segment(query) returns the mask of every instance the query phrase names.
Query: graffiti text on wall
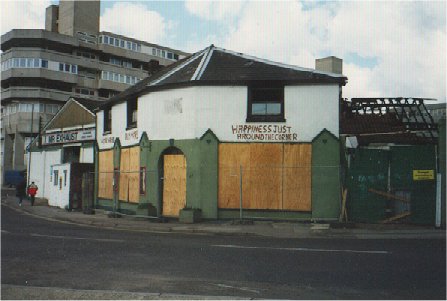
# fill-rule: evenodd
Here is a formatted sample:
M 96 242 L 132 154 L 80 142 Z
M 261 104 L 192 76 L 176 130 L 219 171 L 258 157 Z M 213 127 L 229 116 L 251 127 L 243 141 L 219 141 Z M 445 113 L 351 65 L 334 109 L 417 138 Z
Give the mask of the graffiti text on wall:
M 126 132 L 125 135 L 125 140 L 138 140 L 138 131 L 139 130 L 135 129 L 134 130 Z
M 271 125 L 273 124 L 264 125 L 232 125 L 231 128 L 233 135 L 235 135 L 237 140 L 263 141 L 298 141 L 298 134 L 292 131 L 291 126 L 281 125 Z
M 105 143 L 103 144 L 110 143 L 114 143 L 115 139 L 115 137 L 111 136 L 107 136 L 109 137 L 104 137 L 101 139 L 101 143 Z

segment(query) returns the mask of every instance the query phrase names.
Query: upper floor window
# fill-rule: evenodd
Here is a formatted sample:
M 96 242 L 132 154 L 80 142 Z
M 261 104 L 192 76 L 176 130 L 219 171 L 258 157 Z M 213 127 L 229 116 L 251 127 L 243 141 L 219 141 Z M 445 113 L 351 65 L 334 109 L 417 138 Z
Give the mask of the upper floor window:
M 103 127 L 103 132 L 106 133 L 110 133 L 111 131 L 112 113 L 111 107 L 103 111 L 104 122 Z
M 57 70 L 64 72 L 77 74 L 77 66 L 75 65 L 67 64 L 63 63 L 59 63 L 59 69 Z
M 138 52 L 141 52 L 141 45 L 134 42 L 123 40 L 119 38 L 109 36 L 105 35 L 101 35 L 100 37 L 99 35 L 99 43 L 102 44 L 107 44 L 111 46 L 118 47 Z
M 284 122 L 284 86 L 270 86 L 250 86 L 248 89 L 248 101 L 247 118 L 247 122 Z
M 119 74 L 113 72 L 107 71 L 102 71 L 101 75 L 101 79 L 106 80 L 108 80 L 116 82 L 130 84 L 132 85 L 136 83 L 142 79 L 132 76 Z
M 1 63 L 1 71 L 5 71 L 10 69 L 13 68 L 48 68 L 48 61 L 43 59 L 35 58 L 12 58 L 7 60 L 6 60 Z
M 137 127 L 137 98 L 132 98 L 127 101 L 127 128 L 133 128 Z
M 75 93 L 78 94 L 93 96 L 94 96 L 94 90 L 89 89 L 85 88 L 75 88 Z

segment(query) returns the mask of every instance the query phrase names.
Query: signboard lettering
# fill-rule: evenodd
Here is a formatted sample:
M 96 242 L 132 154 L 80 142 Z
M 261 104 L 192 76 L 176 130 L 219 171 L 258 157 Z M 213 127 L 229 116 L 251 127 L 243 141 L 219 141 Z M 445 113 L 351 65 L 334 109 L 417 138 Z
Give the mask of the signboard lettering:
M 298 141 L 298 134 L 292 131 L 291 126 L 281 125 L 277 125 L 270 124 L 266 125 L 231 125 L 232 134 L 239 140 L 265 141 Z
M 73 131 L 61 132 L 51 133 L 43 135 L 43 139 L 42 143 L 43 145 L 56 144 L 74 142 L 93 140 L 94 140 L 95 136 L 95 129 L 88 129 L 86 130 L 77 130 Z

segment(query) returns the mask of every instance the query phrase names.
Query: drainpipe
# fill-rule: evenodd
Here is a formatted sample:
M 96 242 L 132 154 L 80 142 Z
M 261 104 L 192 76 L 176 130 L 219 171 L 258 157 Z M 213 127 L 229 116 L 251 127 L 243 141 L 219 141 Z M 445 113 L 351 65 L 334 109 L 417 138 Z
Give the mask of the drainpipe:
M 27 148 L 29 152 L 28 161 L 28 169 L 27 174 L 28 174 L 27 178 L 28 180 L 27 185 L 28 187 L 30 183 L 31 169 L 31 159 L 32 153 L 30 148 L 33 140 L 31 138 L 31 140 Z M 34 104 L 32 104 L 31 121 L 30 132 L 32 138 L 33 130 L 34 110 Z

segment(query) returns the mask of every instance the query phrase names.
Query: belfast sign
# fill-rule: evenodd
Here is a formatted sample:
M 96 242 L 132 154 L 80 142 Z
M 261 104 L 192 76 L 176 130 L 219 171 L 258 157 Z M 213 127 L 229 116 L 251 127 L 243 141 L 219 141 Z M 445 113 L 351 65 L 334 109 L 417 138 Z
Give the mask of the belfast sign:
M 68 143 L 75 142 L 90 141 L 95 139 L 95 129 L 84 129 L 82 130 L 77 130 L 61 132 L 50 133 L 43 135 L 42 144 L 44 145 L 55 144 Z

